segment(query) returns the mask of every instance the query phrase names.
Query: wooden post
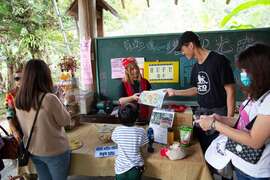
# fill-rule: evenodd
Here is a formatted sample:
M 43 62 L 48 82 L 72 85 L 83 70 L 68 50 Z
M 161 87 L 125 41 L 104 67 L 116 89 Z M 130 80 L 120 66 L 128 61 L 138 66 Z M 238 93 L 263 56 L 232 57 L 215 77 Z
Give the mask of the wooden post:
M 122 8 L 125 9 L 125 4 L 124 0 L 121 0 Z
M 99 37 L 103 37 L 104 36 L 103 23 L 103 10 L 101 9 L 97 9 L 97 36 Z
M 78 0 L 78 6 L 79 20 L 80 34 L 80 38 L 82 38 L 87 39 L 96 37 L 96 26 L 97 28 L 96 19 L 96 0 L 90 0 L 92 1 L 86 0 Z
M 149 1 L 151 0 L 146 0 L 147 2 L 148 9 L 150 6 L 150 2 Z

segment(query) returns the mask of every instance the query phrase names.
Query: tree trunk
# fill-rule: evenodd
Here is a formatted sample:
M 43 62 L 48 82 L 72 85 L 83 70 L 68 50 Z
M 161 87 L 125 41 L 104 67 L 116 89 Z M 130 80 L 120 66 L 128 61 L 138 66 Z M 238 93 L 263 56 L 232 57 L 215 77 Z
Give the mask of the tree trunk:
M 13 88 L 14 80 L 14 64 L 10 63 L 7 63 L 7 80 L 8 80 L 7 84 L 8 82 L 7 87 L 8 91 L 12 89 Z

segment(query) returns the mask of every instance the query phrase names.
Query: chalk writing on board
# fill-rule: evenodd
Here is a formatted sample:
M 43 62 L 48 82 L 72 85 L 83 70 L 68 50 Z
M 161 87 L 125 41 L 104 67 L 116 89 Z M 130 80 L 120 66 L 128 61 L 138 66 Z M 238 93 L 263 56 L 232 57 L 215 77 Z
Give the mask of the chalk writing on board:
M 209 39 L 203 39 L 202 42 L 202 47 L 204 48 L 208 48 L 210 46 L 210 42 Z
M 246 47 L 255 42 L 254 38 L 252 37 L 248 37 L 247 33 L 246 33 L 244 38 L 237 41 L 237 50 L 236 48 L 237 52 L 239 52 L 245 49 Z
M 178 45 L 178 43 L 179 43 L 177 39 L 175 39 L 173 40 L 168 42 L 167 50 L 167 54 L 170 54 L 175 53 L 175 50 Z
M 133 39 L 135 40 L 125 40 L 123 44 L 124 44 L 124 48 L 128 51 L 134 51 L 132 50 L 143 51 L 141 50 L 145 49 L 145 45 L 144 42 L 141 41 L 137 39 Z
M 158 52 L 162 51 L 165 52 L 166 50 L 166 43 L 164 42 L 158 44 L 158 43 L 152 40 L 150 40 L 150 41 L 146 43 L 147 50 L 154 52 Z
M 155 41 L 151 40 L 147 42 L 144 42 L 138 39 L 133 39 L 135 40 L 125 40 L 123 43 L 124 49 L 131 52 L 132 51 L 139 52 L 143 50 L 145 50 L 153 52 L 160 52 L 168 54 L 173 54 L 175 50 L 175 49 L 178 45 L 178 40 L 176 39 L 170 40 L 168 41 L 164 40 L 164 42 L 160 43 L 160 41 Z
M 168 54 L 174 53 L 175 49 L 176 48 L 178 44 L 178 40 L 176 39 L 167 41 L 164 41 L 164 42 L 160 44 L 161 43 L 155 43 L 155 41 L 151 40 L 146 43 L 146 46 L 147 50 L 154 52 L 162 52 Z
M 233 46 L 232 48 L 231 43 L 229 39 L 228 38 L 224 38 L 221 34 L 221 36 L 219 36 L 216 40 L 217 49 L 215 50 L 223 54 L 227 54 L 233 52 Z
M 155 51 L 155 47 L 154 42 L 155 41 L 151 40 L 147 43 L 146 44 L 147 49 L 151 51 Z

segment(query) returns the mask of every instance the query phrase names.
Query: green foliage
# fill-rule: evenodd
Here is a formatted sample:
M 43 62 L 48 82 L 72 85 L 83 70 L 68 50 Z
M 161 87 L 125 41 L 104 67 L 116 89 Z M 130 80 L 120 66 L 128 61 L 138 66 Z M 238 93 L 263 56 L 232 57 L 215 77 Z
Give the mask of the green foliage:
M 7 15 L 8 15 L 8 14 L 10 10 L 10 8 L 7 4 L 3 3 L 2 2 L 1 0 L 0 2 L 1 2 L 0 5 L 0 18 L 2 18 Z
M 251 0 L 246 2 L 245 2 L 239 5 L 234 9 L 233 8 L 232 12 L 225 16 L 222 20 L 220 24 L 221 27 L 224 27 L 233 17 L 237 16 L 240 12 L 253 8 L 257 6 L 269 6 L 270 4 L 270 0 Z M 239 25 L 237 26 L 232 26 L 232 30 L 233 29 L 237 27 L 237 29 L 246 28 L 252 28 L 252 25 Z
M 230 29 L 234 30 L 247 29 L 252 29 L 257 28 L 255 26 L 251 25 L 245 25 L 241 24 L 243 25 L 234 25 L 230 26 Z
M 20 1 L 12 0 L 10 1 L 3 1 L 1 4 L 2 9 L 4 9 L 3 13 L 1 12 L 0 14 L 5 14 L 5 16 L 1 16 L 1 20 L 6 23 L 1 24 L 3 31 L 1 34 L 5 37 L 7 44 L 11 44 L 10 41 L 15 46 L 20 49 L 22 49 L 18 51 L 28 50 L 33 58 L 37 56 L 36 54 L 40 55 L 43 52 L 46 41 L 42 40 L 47 38 L 40 32 L 49 28 L 52 29 L 55 25 L 58 19 L 54 17 L 52 13 L 53 13 L 52 8 L 48 8 L 48 2 L 41 4 L 46 1 L 35 1 L 35 4 L 31 1 L 23 0 Z M 6 59 L 11 59 L 16 60 L 16 57 L 12 57 L 13 53 L 5 52 L 1 53 L 9 58 Z M 10 51 L 9 47 L 12 49 L 14 47 L 6 46 L 5 51 Z
M 40 58 L 46 61 L 50 64 L 57 64 L 60 58 L 64 55 L 68 55 L 64 42 L 61 31 L 59 27 L 58 17 L 57 16 L 52 1 L 44 0 L 0 0 L 0 52 L 0 56 L 6 57 L 5 62 L 8 68 L 8 79 L 10 80 L 9 85 L 13 84 L 12 82 L 13 78 L 11 77 L 14 70 L 30 58 Z M 68 37 L 72 51 L 72 54 L 77 54 L 78 50 L 78 41 L 73 34 L 69 32 Z M 70 0 L 58 0 L 58 4 L 62 15 L 64 15 L 67 9 L 70 4 Z M 70 17 L 64 16 L 63 21 L 65 27 L 75 27 L 74 20 Z M 55 75 L 54 71 L 53 75 Z
M 123 28 L 124 23 L 131 19 L 135 17 L 142 12 L 147 7 L 145 6 L 141 6 L 133 0 L 125 0 L 125 8 L 123 8 L 120 0 L 106 0 L 107 3 L 111 5 L 114 9 L 116 9 L 120 17 L 120 19 L 112 15 L 110 12 L 104 11 L 104 27 L 106 28 L 105 32 L 108 31 L 108 32 Z

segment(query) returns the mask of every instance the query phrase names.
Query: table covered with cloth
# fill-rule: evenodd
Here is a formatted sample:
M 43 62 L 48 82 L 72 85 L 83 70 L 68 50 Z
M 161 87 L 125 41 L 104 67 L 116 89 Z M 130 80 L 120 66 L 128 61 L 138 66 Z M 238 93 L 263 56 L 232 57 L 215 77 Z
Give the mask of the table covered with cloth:
M 177 179 L 186 180 L 211 180 L 212 178 L 210 174 L 207 166 L 204 159 L 199 143 L 195 141 L 190 147 L 186 148 L 188 155 L 187 157 L 181 160 L 172 161 L 165 157 L 161 157 L 159 151 L 164 145 L 154 143 L 154 148 L 155 152 L 151 154 L 146 151 L 147 147 L 143 148 L 143 156 L 145 160 L 145 170 L 144 175 L 151 177 L 159 178 L 163 180 L 173 180 Z M 104 144 L 100 141 L 98 137 L 99 135 L 97 131 L 97 124 L 93 123 L 83 123 L 78 127 L 72 130 L 67 133 L 69 139 L 73 139 L 81 141 L 84 145 L 82 147 L 76 150 L 72 151 L 71 165 L 69 174 L 72 175 L 97 176 L 114 176 L 114 165 L 115 157 L 95 158 L 95 147 L 99 146 L 112 145 L 110 144 Z

